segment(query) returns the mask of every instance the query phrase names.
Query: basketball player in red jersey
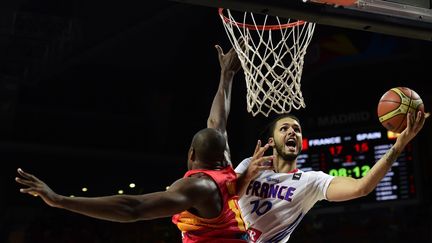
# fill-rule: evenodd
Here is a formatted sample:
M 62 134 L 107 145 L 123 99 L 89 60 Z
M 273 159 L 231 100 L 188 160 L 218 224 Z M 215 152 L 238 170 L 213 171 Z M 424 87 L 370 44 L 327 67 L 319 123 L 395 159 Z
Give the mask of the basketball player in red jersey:
M 20 190 L 21 192 L 39 196 L 50 206 L 64 209 L 95 218 L 119 222 L 131 222 L 172 216 L 172 220 L 181 231 L 184 243 L 246 243 L 247 236 L 244 222 L 238 207 L 236 189 L 236 175 L 229 160 L 225 157 L 228 153 L 226 137 L 218 127 L 226 121 L 219 120 L 218 112 L 229 112 L 229 107 L 218 106 L 212 105 L 211 115 L 208 120 L 208 128 L 200 130 L 193 138 L 188 154 L 188 170 L 184 176 L 172 184 L 167 191 L 156 192 L 142 195 L 120 195 L 100 197 L 66 197 L 55 193 L 42 181 L 35 176 L 18 169 L 19 177 L 15 177 L 17 182 L 27 187 Z M 221 84 L 231 83 L 233 76 L 242 67 L 235 51 L 231 49 L 227 54 L 218 56 L 221 68 Z M 258 163 L 269 160 L 272 156 L 263 156 L 264 150 L 260 149 L 254 152 L 253 160 Z M 219 92 L 212 102 L 220 104 L 229 94 Z M 216 46 L 220 52 L 220 47 Z
M 193 138 L 188 154 L 188 170 L 184 177 L 173 183 L 168 190 L 141 195 L 119 195 L 99 197 L 69 197 L 60 195 L 51 190 L 49 186 L 33 175 L 18 169 L 19 176 L 15 181 L 27 187 L 20 189 L 21 192 L 40 197 L 50 206 L 64 209 L 95 218 L 119 222 L 131 222 L 173 216 L 172 220 L 182 232 L 183 243 L 207 242 L 244 243 L 247 236 L 245 232 L 245 226 L 238 208 L 235 184 L 236 180 L 236 175 L 233 169 L 224 159 L 224 154 L 226 143 L 224 135 L 215 129 L 207 128 L 199 131 Z

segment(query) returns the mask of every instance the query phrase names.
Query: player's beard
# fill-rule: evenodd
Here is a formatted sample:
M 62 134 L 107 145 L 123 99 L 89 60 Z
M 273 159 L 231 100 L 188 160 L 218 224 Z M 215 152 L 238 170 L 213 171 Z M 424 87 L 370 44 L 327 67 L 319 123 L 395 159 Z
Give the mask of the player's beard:
M 284 150 L 285 144 L 281 143 L 282 144 L 277 144 L 276 142 L 275 146 L 276 145 L 275 147 L 278 154 L 280 156 L 285 160 L 288 161 L 294 161 L 298 156 L 299 152 L 287 154 Z

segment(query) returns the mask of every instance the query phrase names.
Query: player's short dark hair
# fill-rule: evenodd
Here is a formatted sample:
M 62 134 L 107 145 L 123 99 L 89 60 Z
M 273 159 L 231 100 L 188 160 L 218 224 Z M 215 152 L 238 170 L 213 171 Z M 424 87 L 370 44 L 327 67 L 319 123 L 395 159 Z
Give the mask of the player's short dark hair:
M 264 137 L 267 139 L 274 136 L 274 130 L 277 122 L 282 119 L 287 118 L 291 118 L 295 120 L 300 124 L 300 119 L 296 116 L 294 114 L 288 113 L 283 113 L 285 114 L 281 114 L 274 118 L 265 128 L 262 133 L 263 135 L 260 137 Z

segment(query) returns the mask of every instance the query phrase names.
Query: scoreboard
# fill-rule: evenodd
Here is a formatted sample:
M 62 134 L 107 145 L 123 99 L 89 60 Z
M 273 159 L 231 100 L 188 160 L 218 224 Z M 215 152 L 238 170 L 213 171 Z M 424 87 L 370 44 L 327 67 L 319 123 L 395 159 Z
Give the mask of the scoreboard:
M 315 171 L 321 171 L 334 176 L 344 176 L 356 178 L 360 178 L 366 175 L 372 167 L 390 148 L 394 143 L 398 135 L 384 130 L 374 129 L 363 129 L 355 132 L 333 133 L 328 136 L 315 136 L 303 137 L 303 151 L 299 156 L 297 162 L 297 166 L 304 171 L 314 170 Z M 419 196 L 418 194 L 417 181 L 420 181 L 416 174 L 416 163 L 418 163 L 413 143 L 409 143 L 394 163 L 391 168 L 375 189 L 375 190 L 365 197 L 344 202 L 347 205 L 361 205 L 363 206 L 380 205 L 384 202 L 411 202 L 417 200 Z M 328 204 L 319 202 L 317 207 L 322 207 Z M 334 203 L 329 203 L 328 206 L 333 206 Z

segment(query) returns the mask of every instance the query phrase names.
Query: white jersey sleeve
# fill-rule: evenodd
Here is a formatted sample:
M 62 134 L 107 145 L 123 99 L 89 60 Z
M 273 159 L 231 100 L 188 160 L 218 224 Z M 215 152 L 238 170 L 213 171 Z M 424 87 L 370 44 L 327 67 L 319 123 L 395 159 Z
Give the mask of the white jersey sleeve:
M 311 174 L 310 179 L 317 191 L 316 193 L 317 197 L 317 201 L 325 199 L 327 199 L 326 194 L 328 187 L 330 183 L 334 177 L 327 174 L 321 171 L 310 171 L 312 172 L 308 172 Z
M 250 157 L 245 159 L 235 168 L 235 172 L 238 174 L 241 174 L 245 172 L 247 169 L 252 159 L 252 157 Z

